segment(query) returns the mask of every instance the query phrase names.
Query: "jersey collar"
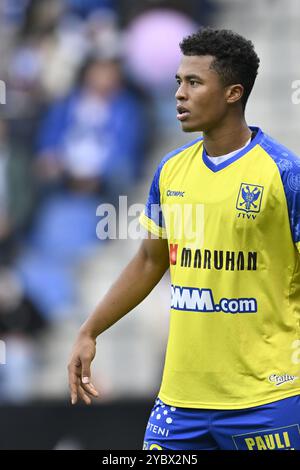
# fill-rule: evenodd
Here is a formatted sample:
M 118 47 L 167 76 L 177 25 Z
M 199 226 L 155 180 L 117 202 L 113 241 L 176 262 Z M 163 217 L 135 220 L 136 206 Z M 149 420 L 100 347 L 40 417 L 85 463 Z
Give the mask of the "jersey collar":
M 256 135 L 252 141 L 243 149 L 235 155 L 222 163 L 218 165 L 214 164 L 208 157 L 203 144 L 203 148 L 202 157 L 204 163 L 208 168 L 214 172 L 217 172 L 223 169 L 240 158 L 247 153 L 259 143 L 263 136 L 263 133 L 261 129 L 257 127 L 253 126 L 249 126 L 250 130 L 258 132 L 256 134 Z

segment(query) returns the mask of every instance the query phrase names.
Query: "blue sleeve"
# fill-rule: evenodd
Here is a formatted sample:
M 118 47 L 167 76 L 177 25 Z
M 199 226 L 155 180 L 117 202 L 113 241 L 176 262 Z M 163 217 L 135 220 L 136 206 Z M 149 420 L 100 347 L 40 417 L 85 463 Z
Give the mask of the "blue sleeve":
M 145 206 L 144 213 L 148 219 L 151 219 L 155 224 L 157 226 L 164 229 L 165 225 L 161 205 L 161 198 L 159 182 L 160 175 L 162 167 L 160 164 L 155 173 L 150 189 L 147 201 Z
M 287 170 L 281 172 L 281 176 L 285 192 L 288 208 L 291 229 L 293 240 L 297 244 L 300 240 L 300 159 L 296 159 L 299 161 L 293 163 L 292 167 Z
M 277 165 L 281 178 L 286 198 L 288 209 L 289 218 L 292 236 L 294 243 L 298 243 L 300 240 L 300 158 L 288 149 L 274 140 L 270 136 L 265 136 L 264 140 L 260 144 L 271 157 Z

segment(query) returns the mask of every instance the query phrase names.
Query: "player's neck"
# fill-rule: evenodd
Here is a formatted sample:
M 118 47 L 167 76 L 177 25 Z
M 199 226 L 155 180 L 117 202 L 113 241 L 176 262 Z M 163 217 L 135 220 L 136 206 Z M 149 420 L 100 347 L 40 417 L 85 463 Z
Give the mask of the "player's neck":
M 244 146 L 251 136 L 251 132 L 244 119 L 240 119 L 236 122 L 233 121 L 214 129 L 207 132 L 203 132 L 204 146 L 208 155 L 214 157 L 225 155 L 238 149 Z

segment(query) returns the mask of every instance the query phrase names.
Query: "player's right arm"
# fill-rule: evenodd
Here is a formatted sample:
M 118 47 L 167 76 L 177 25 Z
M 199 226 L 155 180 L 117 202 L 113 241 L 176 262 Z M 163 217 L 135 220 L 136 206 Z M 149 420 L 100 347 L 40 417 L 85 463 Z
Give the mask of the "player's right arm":
M 68 367 L 69 375 L 69 384 L 72 404 L 76 403 L 79 397 L 87 404 L 91 404 L 91 397 L 98 397 L 98 393 L 90 380 L 90 365 L 96 354 L 96 338 L 144 300 L 160 280 L 169 267 L 169 259 L 168 244 L 166 239 L 154 239 L 148 238 L 143 240 L 136 254 L 122 272 L 117 280 L 110 288 L 98 305 L 95 310 L 81 327 L 77 338 L 74 344 Z

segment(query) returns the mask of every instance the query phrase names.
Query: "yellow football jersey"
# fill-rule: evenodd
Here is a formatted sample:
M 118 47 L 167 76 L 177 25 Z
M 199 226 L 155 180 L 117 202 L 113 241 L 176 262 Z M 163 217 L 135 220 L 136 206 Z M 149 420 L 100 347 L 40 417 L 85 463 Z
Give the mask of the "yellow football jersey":
M 287 149 L 253 126 L 254 138 L 245 148 L 223 163 L 216 165 L 207 157 L 202 139 L 198 139 L 168 154 L 161 162 L 155 174 L 145 209 L 140 218 L 141 224 L 156 236 L 167 237 L 170 257 L 171 291 L 170 328 L 163 376 L 159 398 L 167 404 L 180 407 L 218 409 L 239 409 L 256 406 L 300 394 L 300 257 L 297 249 L 300 245 L 300 159 Z

